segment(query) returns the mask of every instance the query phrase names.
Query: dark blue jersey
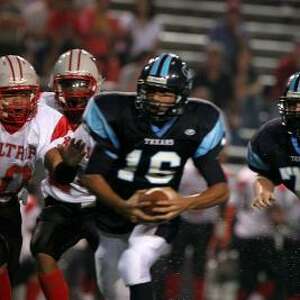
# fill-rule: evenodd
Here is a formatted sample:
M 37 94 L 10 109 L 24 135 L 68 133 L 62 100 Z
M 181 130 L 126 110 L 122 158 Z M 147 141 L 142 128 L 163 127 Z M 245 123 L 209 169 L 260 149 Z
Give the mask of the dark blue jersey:
M 247 160 L 250 168 L 251 169 L 259 174 L 268 178 L 276 185 L 283 184 L 289 189 L 300 196 L 300 144 L 298 138 L 288 133 L 286 129 L 281 123 L 281 119 L 275 119 L 268 122 L 260 128 L 256 134 L 249 143 Z
M 204 101 L 189 101 L 186 106 L 184 114 L 168 121 L 163 124 L 151 124 L 148 119 L 140 115 L 134 107 L 135 94 L 123 93 L 107 93 L 96 97 L 90 101 L 84 115 L 84 123 L 88 130 L 95 140 L 96 144 L 86 169 L 86 174 L 100 174 L 104 176 L 115 192 L 126 200 L 137 190 L 161 186 L 170 186 L 177 190 L 182 176 L 184 166 L 188 158 L 192 158 L 195 164 L 209 185 L 226 181 L 224 175 L 217 158 L 219 152 L 222 148 L 224 141 L 224 124 L 219 110 L 211 103 Z M 128 232 L 134 225 L 111 209 L 98 201 L 98 225 L 102 230 L 117 233 Z
M 84 121 L 89 131 L 97 142 L 97 146 L 92 155 L 85 173 L 96 173 L 104 175 L 115 191 L 125 198 L 130 197 L 136 190 L 160 186 L 170 186 L 177 190 L 181 179 L 184 166 L 188 158 L 192 158 L 209 185 L 225 180 L 222 172 L 218 167 L 204 166 L 203 161 L 212 161 L 217 162 L 217 156 L 223 145 L 224 139 L 224 123 L 219 111 L 212 103 L 205 101 L 188 101 L 183 115 L 174 118 L 163 124 L 152 124 L 137 112 L 134 106 L 135 93 L 108 93 L 96 97 L 90 101 L 84 116 Z

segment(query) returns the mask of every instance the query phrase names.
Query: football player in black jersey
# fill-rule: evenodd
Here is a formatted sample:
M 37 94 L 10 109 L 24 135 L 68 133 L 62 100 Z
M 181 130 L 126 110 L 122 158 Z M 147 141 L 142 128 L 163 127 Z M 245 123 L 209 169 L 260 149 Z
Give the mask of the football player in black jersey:
M 248 164 L 250 168 L 258 174 L 255 183 L 255 190 L 256 196 L 252 206 L 261 209 L 272 206 L 275 201 L 273 194 L 274 189 L 278 184 L 283 184 L 291 191 L 299 197 L 300 193 L 300 82 L 300 72 L 294 74 L 289 78 L 284 95 L 280 98 L 278 106 L 281 117 L 270 121 L 263 125 L 249 143 L 248 152 Z M 298 299 L 300 294 L 299 269 L 299 251 L 297 239 L 286 240 L 284 244 L 284 251 L 293 255 L 292 263 L 290 257 L 286 258 L 285 273 L 283 278 L 284 293 L 287 293 L 286 299 Z
M 269 121 L 263 125 L 249 143 L 248 150 L 248 156 L 247 158 L 249 167 L 258 174 L 255 184 L 256 196 L 253 206 L 259 208 L 269 207 L 274 203 L 273 193 L 275 185 L 284 184 L 290 190 L 299 196 L 300 190 L 300 83 L 300 73 L 295 73 L 289 78 L 284 96 L 281 97 L 278 105 L 281 118 L 274 119 Z
M 192 84 L 191 72 L 186 63 L 174 54 L 162 54 L 150 60 L 143 69 L 138 81 L 136 94 L 116 93 L 107 93 L 90 100 L 84 115 L 84 124 L 97 143 L 81 180 L 98 198 L 98 222 L 102 230 L 115 234 L 133 231 L 130 236 L 128 249 L 123 252 L 119 262 L 119 268 L 122 278 L 130 288 L 131 300 L 142 299 L 152 299 L 150 268 L 158 258 L 169 250 L 169 244 L 176 234 L 179 214 L 186 210 L 207 208 L 224 202 L 228 197 L 229 191 L 223 171 L 218 160 L 218 155 L 224 143 L 224 125 L 220 110 L 210 102 L 188 99 Z M 146 220 L 133 212 L 134 202 L 139 202 L 142 191 L 153 187 L 167 187 L 173 191 L 173 198 L 166 202 L 157 203 L 152 212 L 161 223 L 134 224 Z M 185 198 L 176 192 L 181 178 L 184 166 L 188 158 L 192 158 L 196 167 L 208 183 L 208 190 Z M 75 132 L 75 138 L 80 138 L 80 133 L 77 137 Z

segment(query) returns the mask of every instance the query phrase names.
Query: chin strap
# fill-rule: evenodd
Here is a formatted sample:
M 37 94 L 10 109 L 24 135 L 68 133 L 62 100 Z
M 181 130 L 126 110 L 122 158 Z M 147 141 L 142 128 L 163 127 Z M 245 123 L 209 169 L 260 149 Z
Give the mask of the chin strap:
M 16 132 L 22 128 L 26 122 L 25 120 L 23 124 L 13 124 L 2 122 L 1 123 L 8 133 L 9 132 L 11 134 L 15 133 Z

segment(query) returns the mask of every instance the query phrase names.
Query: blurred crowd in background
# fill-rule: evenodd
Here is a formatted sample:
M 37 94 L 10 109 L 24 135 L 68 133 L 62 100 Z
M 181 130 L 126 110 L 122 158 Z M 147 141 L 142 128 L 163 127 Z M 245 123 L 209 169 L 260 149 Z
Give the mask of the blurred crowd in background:
M 128 1 L 130 10 L 110 9 L 119 1 L 99 0 L 0 0 L 0 24 L 3 29 L 0 34 L 0 55 L 9 53 L 22 55 L 33 64 L 41 77 L 43 84 L 46 90 L 51 68 L 59 55 L 70 48 L 84 48 L 95 56 L 102 74 L 105 79 L 103 89 L 110 90 L 135 91 L 137 77 L 141 67 L 153 54 L 161 50 L 161 41 L 160 37 L 163 30 L 163 24 L 157 16 L 155 2 L 150 0 Z M 223 1 L 225 6 L 224 15 L 221 19 L 217 19 L 214 26 L 208 30 L 202 59 L 197 63 L 190 66 L 194 69 L 195 76 L 193 96 L 208 99 L 216 104 L 225 111 L 232 134 L 232 144 L 245 144 L 244 137 L 248 138 L 247 131 L 241 132 L 240 128 L 255 128 L 266 120 L 276 115 L 276 108 L 274 104 L 283 91 L 287 78 L 299 68 L 300 38 L 297 32 L 287 34 L 292 35 L 293 47 L 288 55 L 278 59 L 277 66 L 274 70 L 272 84 L 263 82 L 253 63 L 253 51 L 251 46 L 251 36 L 243 20 L 242 9 L 243 4 L 236 0 Z M 278 8 L 283 9 L 285 1 L 275 1 Z
M 170 258 L 166 257 L 154 269 L 159 299 L 229 299 L 279 299 L 300 299 L 300 295 L 290 298 L 281 295 L 292 295 L 299 290 L 300 280 L 300 203 L 282 187 L 278 191 L 279 204 L 267 211 L 256 211 L 251 208 L 253 174 L 242 165 L 232 165 L 225 149 L 224 160 L 233 193 L 227 207 L 198 212 L 183 216 L 182 233 L 175 242 Z M 33 64 L 41 78 L 42 85 L 46 91 L 51 69 L 58 56 L 70 48 L 84 48 L 94 55 L 104 79 L 102 90 L 135 91 L 137 78 L 142 67 L 149 58 L 162 50 L 160 37 L 164 26 L 157 17 L 156 8 L 157 1 L 145 0 L 129 1 L 131 10 L 110 9 L 119 1 L 98 0 L 0 0 L 0 55 L 17 54 L 25 57 Z M 279 57 L 272 75 L 272 82 L 264 82 L 253 63 L 252 37 L 246 27 L 242 13 L 243 3 L 233 0 L 224 2 L 224 14 L 207 33 L 202 59 L 191 65 L 195 76 L 192 96 L 210 100 L 215 103 L 224 111 L 229 129 L 229 145 L 245 146 L 256 128 L 269 119 L 277 116 L 276 102 L 283 93 L 287 78 L 300 68 L 300 36 L 295 32 L 290 33 L 292 47 L 284 57 Z M 93 265 L 93 255 L 83 241 L 63 258 L 62 265 L 72 290 L 72 299 L 102 299 L 96 287 Z M 28 253 L 24 250 L 22 267 L 15 291 L 16 299 L 34 300 L 39 293 L 38 284 L 34 295 L 26 295 L 26 285 L 38 283 Z M 39 208 L 33 199 L 24 209 L 24 232 L 30 233 L 34 224 L 32 215 L 38 215 Z M 182 184 L 182 192 L 191 192 L 192 186 L 204 183 L 193 172 L 192 167 L 187 166 L 187 177 Z M 273 1 L 278 9 L 287 9 L 285 1 Z

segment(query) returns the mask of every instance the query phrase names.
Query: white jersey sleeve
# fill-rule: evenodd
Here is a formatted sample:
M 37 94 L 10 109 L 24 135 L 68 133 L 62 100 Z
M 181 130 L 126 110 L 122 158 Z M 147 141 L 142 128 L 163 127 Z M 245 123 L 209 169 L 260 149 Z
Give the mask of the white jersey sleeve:
M 37 156 L 39 159 L 43 159 L 48 150 L 52 148 L 51 143 L 56 139 L 64 137 L 71 129 L 66 117 L 61 114 L 61 113 L 50 107 L 39 103 L 39 108 L 38 113 L 36 117 L 37 129 L 39 132 L 40 137 L 39 142 L 37 146 Z
M 85 167 L 86 166 L 92 151 L 95 145 L 93 138 L 89 135 L 84 126 L 80 125 L 70 137 L 77 139 L 81 139 L 85 144 L 85 149 L 86 155 L 81 162 L 79 170 L 78 175 L 75 179 L 71 184 L 62 185 L 55 182 L 49 177 L 42 182 L 42 192 L 44 197 L 50 196 L 54 198 L 59 201 L 65 202 L 76 203 L 91 203 L 96 201 L 96 197 L 92 194 L 84 187 L 80 184 L 79 177 L 83 172 Z

